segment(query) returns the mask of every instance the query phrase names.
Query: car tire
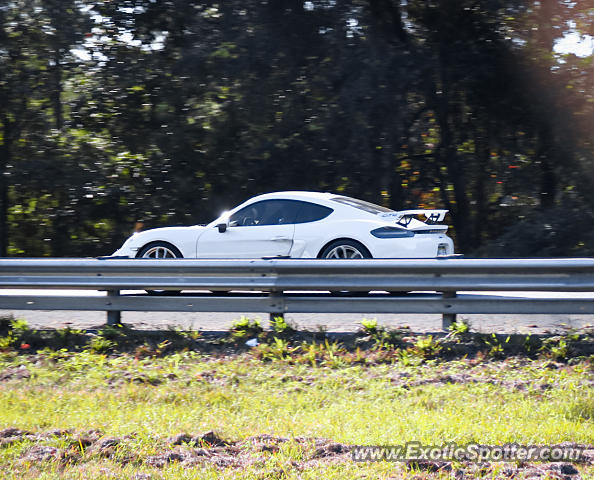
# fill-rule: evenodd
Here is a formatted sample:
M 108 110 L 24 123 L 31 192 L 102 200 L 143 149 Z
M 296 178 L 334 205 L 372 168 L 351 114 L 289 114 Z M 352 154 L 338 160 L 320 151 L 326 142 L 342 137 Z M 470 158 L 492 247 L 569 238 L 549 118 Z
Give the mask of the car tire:
M 144 246 L 137 254 L 137 258 L 152 259 L 164 259 L 183 258 L 182 253 L 173 245 L 167 242 L 153 242 Z M 182 292 L 179 290 L 146 290 L 147 293 L 151 295 L 178 295 Z
M 159 259 L 172 258 L 183 258 L 183 256 L 177 247 L 167 242 L 153 242 L 146 245 L 141 249 L 137 255 L 137 258 Z
M 346 239 L 340 239 L 332 242 L 323 249 L 319 257 L 323 259 L 368 259 L 372 257 L 367 248 L 361 243 L 354 240 Z
M 366 247 L 359 242 L 347 239 L 343 239 L 341 240 L 336 240 L 327 245 L 320 254 L 319 258 L 324 259 L 359 259 L 372 258 Z M 331 295 L 347 296 L 355 294 L 355 292 L 330 290 Z

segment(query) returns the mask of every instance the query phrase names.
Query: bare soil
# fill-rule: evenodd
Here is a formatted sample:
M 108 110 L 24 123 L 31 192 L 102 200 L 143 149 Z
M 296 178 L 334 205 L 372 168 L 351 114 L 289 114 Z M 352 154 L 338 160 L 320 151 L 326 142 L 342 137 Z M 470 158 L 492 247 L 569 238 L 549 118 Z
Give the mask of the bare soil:
M 302 459 L 291 461 L 291 467 L 298 471 L 326 464 L 352 462 L 351 455 L 352 446 L 323 438 L 303 437 L 287 438 L 265 434 L 254 436 L 238 441 L 232 441 L 221 438 L 213 431 L 198 434 L 182 433 L 163 439 L 154 438 L 158 453 L 149 455 L 136 454 L 131 447 L 135 438 L 134 434 L 121 437 L 106 437 L 98 429 L 81 432 L 57 429 L 39 433 L 25 431 L 14 428 L 0 430 L 0 448 L 21 442 L 31 443 L 22 452 L 19 462 L 33 465 L 45 462 L 54 462 L 63 466 L 77 464 L 93 458 L 100 457 L 124 464 L 130 463 L 160 469 L 174 462 L 190 467 L 208 464 L 223 469 L 240 469 L 263 466 L 271 456 L 287 446 L 297 446 L 302 452 Z M 484 477 L 505 479 L 518 478 L 535 479 L 546 478 L 562 480 L 578 480 L 582 478 L 576 464 L 568 463 L 492 463 L 421 461 L 417 462 L 409 461 L 398 464 L 404 470 L 429 474 L 447 473 L 460 480 Z M 583 465 L 589 467 L 594 465 L 594 445 L 589 445 L 584 455 Z

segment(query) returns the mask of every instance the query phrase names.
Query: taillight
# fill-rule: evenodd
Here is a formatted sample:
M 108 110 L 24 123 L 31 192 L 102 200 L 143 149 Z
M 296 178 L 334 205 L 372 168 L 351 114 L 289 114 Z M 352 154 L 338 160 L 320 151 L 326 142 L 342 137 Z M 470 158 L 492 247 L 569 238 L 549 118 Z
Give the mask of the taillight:
M 383 227 L 372 230 L 370 233 L 374 236 L 378 238 L 401 238 L 414 237 L 415 233 L 411 231 L 402 228 L 394 227 L 386 226 L 388 227 Z

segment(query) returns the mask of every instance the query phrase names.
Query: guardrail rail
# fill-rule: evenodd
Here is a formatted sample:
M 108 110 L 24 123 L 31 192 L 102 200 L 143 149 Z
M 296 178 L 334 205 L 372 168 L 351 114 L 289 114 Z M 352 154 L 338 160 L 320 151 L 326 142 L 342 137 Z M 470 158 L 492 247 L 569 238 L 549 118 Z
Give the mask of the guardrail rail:
M 43 295 L 0 294 L 0 310 L 80 310 L 107 311 L 109 323 L 119 323 L 121 311 L 248 312 L 267 312 L 274 316 L 289 313 L 437 313 L 443 315 L 443 329 L 447 328 L 458 314 L 580 314 L 594 314 L 594 298 L 526 298 L 496 295 L 459 294 L 460 291 L 512 292 L 525 291 L 558 292 L 594 292 L 594 259 L 450 259 L 326 260 L 295 259 L 213 260 L 175 259 L 161 260 L 133 259 L 0 259 L 0 289 L 43 289 L 49 292 Z M 106 290 L 106 296 L 51 296 L 51 289 L 73 289 Z M 161 291 L 160 295 L 125 292 L 133 290 Z

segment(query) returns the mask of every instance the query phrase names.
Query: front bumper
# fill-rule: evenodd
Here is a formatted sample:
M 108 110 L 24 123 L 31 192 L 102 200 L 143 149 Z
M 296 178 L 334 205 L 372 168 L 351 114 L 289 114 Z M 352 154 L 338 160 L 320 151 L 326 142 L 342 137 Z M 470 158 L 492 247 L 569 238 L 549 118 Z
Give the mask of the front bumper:
M 132 250 L 131 248 L 127 247 L 124 246 L 114 252 L 110 257 L 113 258 L 135 258 L 136 256 L 136 250 Z

